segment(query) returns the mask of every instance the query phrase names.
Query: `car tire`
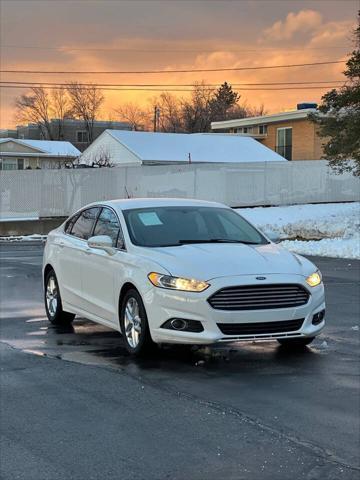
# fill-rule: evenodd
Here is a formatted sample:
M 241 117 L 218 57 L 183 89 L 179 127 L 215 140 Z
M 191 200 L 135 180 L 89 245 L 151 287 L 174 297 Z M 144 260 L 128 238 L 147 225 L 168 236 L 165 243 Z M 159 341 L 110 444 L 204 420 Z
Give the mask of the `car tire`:
M 44 294 L 44 298 L 45 308 L 48 320 L 55 325 L 70 325 L 72 322 L 75 316 L 74 314 L 64 311 L 62 307 L 62 303 L 57 279 L 54 270 L 50 270 L 46 275 L 45 280 Z
M 289 338 L 280 339 L 276 340 L 280 343 L 281 346 L 288 348 L 292 348 L 299 349 L 303 348 L 311 343 L 316 338 L 314 337 L 307 337 L 305 338 Z
M 120 311 L 120 326 L 126 349 L 132 355 L 137 356 L 141 356 L 152 351 L 155 345 L 151 338 L 146 312 L 142 299 L 139 293 L 136 289 L 129 289 L 126 293 L 122 301 Z

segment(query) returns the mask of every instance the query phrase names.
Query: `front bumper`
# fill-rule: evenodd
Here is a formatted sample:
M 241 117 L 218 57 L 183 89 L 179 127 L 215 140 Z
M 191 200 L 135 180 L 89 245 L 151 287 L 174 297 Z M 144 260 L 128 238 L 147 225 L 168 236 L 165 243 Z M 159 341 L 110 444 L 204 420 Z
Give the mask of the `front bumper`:
M 220 342 L 227 342 L 302 337 L 312 337 L 318 335 L 324 327 L 325 319 L 318 325 L 312 325 L 313 315 L 325 308 L 324 286 L 310 287 L 305 283 L 305 277 L 298 275 L 274 275 L 267 275 L 265 281 L 261 281 L 261 285 L 270 284 L 301 284 L 310 294 L 308 302 L 304 305 L 297 307 L 255 310 L 227 311 L 212 308 L 207 299 L 217 291 L 223 288 L 236 285 L 260 285 L 255 277 L 246 275 L 216 278 L 210 281 L 210 287 L 202 293 L 176 291 L 154 287 L 151 287 L 143 297 L 148 318 L 152 339 L 157 343 L 208 344 Z M 266 333 L 246 335 L 226 335 L 222 333 L 217 324 L 222 323 L 257 323 L 286 321 L 304 319 L 301 328 L 295 331 L 276 333 Z M 197 333 L 160 328 L 169 318 L 180 318 L 190 320 L 196 320 L 202 323 L 204 330 Z

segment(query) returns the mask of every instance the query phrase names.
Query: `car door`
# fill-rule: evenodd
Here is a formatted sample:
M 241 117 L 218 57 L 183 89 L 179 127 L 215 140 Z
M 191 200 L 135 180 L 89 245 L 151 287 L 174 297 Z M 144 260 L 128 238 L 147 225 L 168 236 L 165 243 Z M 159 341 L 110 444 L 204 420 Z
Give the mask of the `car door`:
M 82 273 L 87 245 L 87 240 L 91 235 L 94 227 L 95 221 L 100 211 L 100 207 L 91 207 L 77 214 L 68 221 L 65 227 L 65 233 L 62 237 L 60 243 L 59 273 L 60 289 L 64 307 L 67 305 L 80 309 L 84 308 L 82 281 Z
M 90 313 L 99 317 L 106 323 L 112 326 L 117 325 L 118 319 L 118 302 L 115 293 L 118 289 L 115 288 L 119 277 L 119 272 L 122 268 L 121 261 L 121 255 L 124 254 L 123 247 L 123 238 L 119 220 L 115 211 L 107 207 L 103 207 L 94 227 L 93 236 L 102 235 L 107 235 L 112 239 L 114 248 L 119 249 L 115 255 L 111 255 L 105 251 L 100 249 L 88 247 L 87 254 L 87 260 L 84 264 L 82 273 L 83 283 L 83 296 L 86 310 Z

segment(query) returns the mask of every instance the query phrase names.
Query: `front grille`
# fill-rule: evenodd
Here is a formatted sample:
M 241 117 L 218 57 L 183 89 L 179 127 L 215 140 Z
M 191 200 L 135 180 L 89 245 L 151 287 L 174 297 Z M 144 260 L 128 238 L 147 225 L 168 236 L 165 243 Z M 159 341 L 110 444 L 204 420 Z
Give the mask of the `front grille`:
M 227 287 L 218 291 L 207 300 L 214 309 L 225 310 L 234 310 L 232 311 L 245 310 L 275 309 L 282 308 L 297 307 L 306 304 L 309 299 L 309 294 L 307 290 L 300 285 L 294 284 L 270 284 L 266 285 L 254 285 Z
M 288 332 L 293 332 L 299 330 L 302 326 L 304 319 L 296 319 L 298 320 L 278 321 L 271 322 L 251 323 L 218 323 L 217 325 L 223 334 L 228 335 L 251 335 L 272 334 L 276 334 Z

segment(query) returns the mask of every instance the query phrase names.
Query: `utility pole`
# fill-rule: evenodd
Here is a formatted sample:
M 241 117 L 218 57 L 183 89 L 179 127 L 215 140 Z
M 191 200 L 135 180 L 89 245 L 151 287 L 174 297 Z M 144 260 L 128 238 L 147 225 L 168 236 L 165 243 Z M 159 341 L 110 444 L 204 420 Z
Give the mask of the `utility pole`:
M 160 108 L 156 105 L 155 104 L 154 110 L 153 127 L 153 131 L 156 132 L 158 130 L 160 113 Z

